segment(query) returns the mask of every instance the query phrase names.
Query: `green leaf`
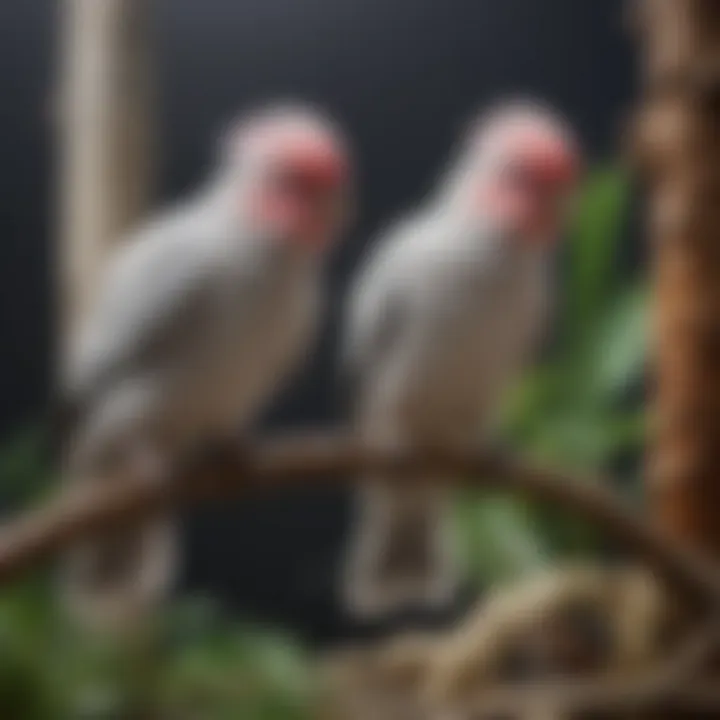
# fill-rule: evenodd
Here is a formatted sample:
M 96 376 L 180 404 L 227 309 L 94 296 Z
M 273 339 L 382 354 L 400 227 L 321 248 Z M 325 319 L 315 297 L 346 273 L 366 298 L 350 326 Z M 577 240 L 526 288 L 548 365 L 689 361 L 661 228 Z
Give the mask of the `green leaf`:
M 544 566 L 549 559 L 541 537 L 534 528 L 526 508 L 521 501 L 510 497 L 463 494 L 457 505 L 457 518 L 462 554 L 471 575 L 485 581 L 509 578 Z
M 50 475 L 49 469 L 43 459 L 44 431 L 39 425 L 32 425 L 21 430 L 0 447 L 0 501 L 4 504 L 15 506 L 37 499 L 49 485 Z
M 587 381 L 591 391 L 597 397 L 609 400 L 615 398 L 641 377 L 645 367 L 649 343 L 648 292 L 645 286 L 628 289 L 613 305 L 597 330 L 590 348 Z
M 584 334 L 586 328 L 595 321 L 616 288 L 614 280 L 617 253 L 629 198 L 629 181 L 626 173 L 617 166 L 611 165 L 593 172 L 578 201 L 578 206 L 570 236 L 570 262 L 567 291 L 564 299 L 569 309 L 569 335 Z
M 178 714 L 182 712 L 192 717 L 222 718 L 247 717 L 252 720 L 293 720 L 307 717 L 312 703 L 314 684 L 309 661 L 301 647 L 290 638 L 269 629 L 252 626 L 237 626 L 218 615 L 205 603 L 196 608 L 187 604 L 176 617 L 190 617 L 202 632 L 191 639 L 185 635 L 185 645 L 174 649 L 166 670 L 163 690 L 164 704 Z
M 501 414 L 501 424 L 507 434 L 521 441 L 532 435 L 544 421 L 549 407 L 556 405 L 563 391 L 566 375 L 560 362 L 546 363 L 528 372 L 509 389 Z

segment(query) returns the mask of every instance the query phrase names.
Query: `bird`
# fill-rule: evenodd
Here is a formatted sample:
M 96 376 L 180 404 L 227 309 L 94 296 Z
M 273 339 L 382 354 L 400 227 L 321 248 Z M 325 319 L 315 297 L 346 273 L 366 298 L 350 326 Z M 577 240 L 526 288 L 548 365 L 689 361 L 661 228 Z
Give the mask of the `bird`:
M 119 243 L 96 297 L 71 342 L 60 385 L 63 404 L 73 409 L 64 463 L 70 489 L 77 492 L 129 477 L 149 481 L 172 470 L 206 444 L 234 433 L 247 433 L 255 419 L 311 353 L 322 315 L 324 259 L 347 228 L 353 187 L 350 141 L 330 114 L 304 104 L 278 102 L 240 115 L 222 137 L 216 162 L 208 178 L 185 198 L 154 215 Z M 164 516 L 126 530 L 112 531 L 71 547 L 60 563 L 60 594 L 71 615 L 89 627 L 123 631 L 150 618 L 169 594 L 179 564 L 176 519 Z
M 496 103 L 473 120 L 447 170 L 430 196 L 378 234 L 349 291 L 340 361 L 351 392 L 351 422 L 357 434 L 368 444 L 384 446 L 457 446 L 491 438 L 505 391 L 528 363 L 548 321 L 551 296 L 551 264 L 581 170 L 580 146 L 568 122 L 551 108 L 535 100 L 521 98 Z M 440 608 L 452 600 L 459 582 L 460 566 L 451 520 L 452 494 L 442 479 L 421 472 L 400 487 L 379 473 L 361 478 L 340 583 L 345 606 L 357 617 L 378 618 L 407 610 Z

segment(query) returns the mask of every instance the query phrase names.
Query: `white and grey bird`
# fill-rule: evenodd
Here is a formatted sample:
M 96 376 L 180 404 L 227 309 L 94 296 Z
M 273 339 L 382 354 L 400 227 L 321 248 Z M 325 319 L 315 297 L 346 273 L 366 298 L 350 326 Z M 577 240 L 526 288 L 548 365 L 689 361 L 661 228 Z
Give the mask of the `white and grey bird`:
M 439 193 L 381 236 L 350 295 L 342 362 L 353 385 L 354 418 L 359 433 L 370 443 L 410 446 L 465 444 L 489 436 L 504 391 L 525 363 L 544 326 L 548 310 L 550 261 L 579 165 L 579 152 L 568 126 L 551 111 L 531 102 L 519 101 L 497 106 L 475 123 L 447 177 L 440 184 Z M 459 570 L 448 515 L 451 493 L 442 489 L 442 479 L 420 476 L 400 488 L 375 475 L 361 484 L 343 582 L 345 602 L 356 615 L 371 617 L 403 609 L 442 605 L 451 599 L 457 585 Z
M 243 117 L 224 140 L 220 165 L 202 189 L 185 202 L 153 219 L 121 245 L 109 268 L 105 283 L 70 352 L 62 386 L 63 397 L 75 408 L 76 419 L 67 456 L 67 472 L 76 486 L 100 482 L 113 465 L 131 473 L 149 475 L 217 436 L 246 429 L 310 350 L 321 310 L 322 259 L 343 228 L 350 181 L 350 154 L 344 137 L 325 115 L 300 106 L 278 106 Z M 72 611 L 86 621 L 107 625 L 143 616 L 164 596 L 174 576 L 177 559 L 176 535 L 173 518 L 165 518 L 136 529 L 85 542 L 71 551 L 62 566 L 62 592 Z

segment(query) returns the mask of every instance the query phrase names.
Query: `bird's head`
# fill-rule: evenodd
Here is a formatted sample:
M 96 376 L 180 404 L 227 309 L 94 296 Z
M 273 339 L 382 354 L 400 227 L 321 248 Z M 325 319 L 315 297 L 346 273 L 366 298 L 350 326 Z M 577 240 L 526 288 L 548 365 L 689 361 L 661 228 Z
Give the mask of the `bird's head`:
M 557 240 L 568 213 L 569 205 L 580 176 L 581 158 L 579 147 L 571 131 L 564 121 L 547 109 L 530 103 L 519 103 L 497 107 L 477 125 L 471 136 L 471 149 L 475 170 L 472 174 L 472 202 L 510 237 L 532 244 L 549 244 Z
M 281 241 L 312 250 L 324 249 L 338 234 L 347 221 L 351 186 L 349 149 L 343 136 L 329 120 L 318 112 L 296 107 L 280 107 L 258 113 L 242 122 L 232 131 L 231 140 L 233 162 L 239 170 L 239 202 L 244 215 L 258 228 Z

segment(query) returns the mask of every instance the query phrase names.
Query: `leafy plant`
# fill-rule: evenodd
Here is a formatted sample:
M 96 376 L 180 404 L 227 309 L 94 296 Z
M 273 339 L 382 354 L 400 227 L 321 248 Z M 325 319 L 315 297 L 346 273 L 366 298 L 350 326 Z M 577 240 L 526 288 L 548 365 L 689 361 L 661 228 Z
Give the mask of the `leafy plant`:
M 242 717 L 258 720 L 302 720 L 307 717 L 313 701 L 314 680 L 310 662 L 302 647 L 290 638 L 268 628 L 236 624 L 221 615 L 209 603 L 193 600 L 177 607 L 170 624 L 181 633 L 175 637 L 176 644 L 168 653 L 168 661 L 164 668 L 160 691 L 163 706 L 167 708 L 169 718 L 205 718 L 221 720 Z
M 269 629 L 236 624 L 211 605 L 199 599 L 186 600 L 170 608 L 154 634 L 143 642 L 128 642 L 126 638 L 110 642 L 84 636 L 68 626 L 54 608 L 48 588 L 31 582 L 12 589 L 0 600 L 0 717 L 18 720 L 101 720 L 131 717 L 171 718 L 175 720 L 229 720 L 242 717 L 251 720 L 306 720 L 315 699 L 312 665 L 301 647 L 291 639 Z
M 0 446 L 0 506 L 5 511 L 16 509 L 41 496 L 50 486 L 51 473 L 43 451 L 45 444 L 45 435 L 43 427 L 39 424 L 32 424 L 20 430 Z

